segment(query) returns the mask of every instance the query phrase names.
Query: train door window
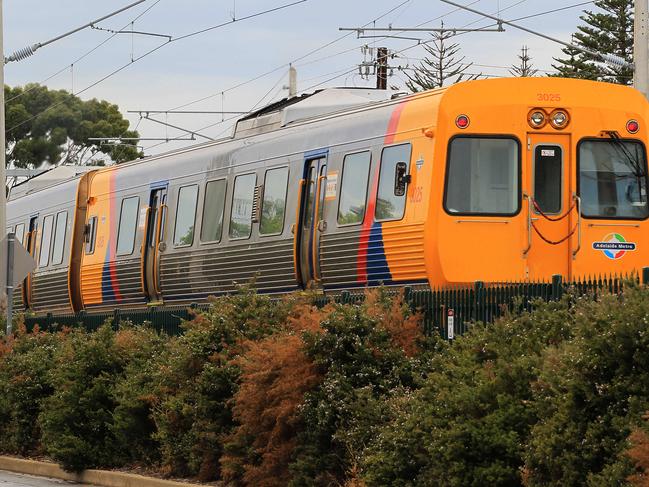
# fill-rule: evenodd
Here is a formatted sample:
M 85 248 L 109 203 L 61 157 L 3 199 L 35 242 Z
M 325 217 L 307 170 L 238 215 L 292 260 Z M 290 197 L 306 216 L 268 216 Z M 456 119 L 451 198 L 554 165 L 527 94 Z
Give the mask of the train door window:
M 133 253 L 136 233 L 139 207 L 139 196 L 122 199 L 121 210 L 118 231 L 116 255 L 129 255 Z
M 61 264 L 63 261 L 64 248 L 67 226 L 67 211 L 64 211 L 57 213 L 54 236 L 54 240 L 52 254 L 52 264 L 57 265 Z
M 538 207 L 543 213 L 556 214 L 561 212 L 562 202 L 562 148 L 555 145 L 540 145 L 535 148 L 534 167 L 534 199 Z
M 383 149 L 381 160 L 381 164 L 375 214 L 376 220 L 380 221 L 395 220 L 399 220 L 403 218 L 405 208 L 406 196 L 405 192 L 401 195 L 397 195 L 395 190 L 397 175 L 397 168 L 406 164 L 406 173 L 410 166 L 411 150 L 411 144 L 401 144 L 403 145 L 390 146 Z
M 41 236 L 40 246 L 39 267 L 45 267 L 48 265 L 49 261 L 51 247 L 54 216 L 53 215 L 49 215 L 44 218 L 43 223 L 43 230 Z
M 371 163 L 371 153 L 368 151 L 346 155 L 343 162 L 342 177 L 337 220 L 339 225 L 351 225 L 361 223 L 364 219 L 366 205 L 370 163 Z
M 287 191 L 288 173 L 288 167 L 281 167 L 266 171 L 263 193 L 263 200 L 259 231 L 260 235 L 278 235 L 282 233 L 284 225 L 284 221 Z
M 201 242 L 217 242 L 221 241 L 226 190 L 226 179 L 219 179 L 221 180 L 209 181 L 206 186 L 201 229 Z
M 447 212 L 451 214 L 478 215 L 515 215 L 520 209 L 520 145 L 514 138 L 498 137 L 456 137 L 449 143 L 449 150 L 444 205 Z
M 644 219 L 649 216 L 649 209 L 647 201 L 647 166 L 644 148 L 640 142 L 602 139 L 581 141 L 578 148 L 579 184 L 579 193 L 581 198 L 583 216 L 589 218 Z
M 238 176 L 235 178 L 229 232 L 230 239 L 241 239 L 250 237 L 252 228 L 252 214 L 254 195 L 256 180 L 256 173 Z
M 16 239 L 22 246 L 24 239 L 25 225 L 26 224 L 22 223 L 16 226 L 15 235 L 16 235 Z
M 85 236 L 86 242 L 85 251 L 86 255 L 90 255 L 94 253 L 95 249 L 96 238 L 97 228 L 97 216 L 93 216 L 89 218 L 86 228 L 86 232 Z
M 195 225 L 196 210 L 198 195 L 198 185 L 189 186 L 181 187 L 179 191 L 174 234 L 174 244 L 176 247 L 189 246 L 193 245 Z

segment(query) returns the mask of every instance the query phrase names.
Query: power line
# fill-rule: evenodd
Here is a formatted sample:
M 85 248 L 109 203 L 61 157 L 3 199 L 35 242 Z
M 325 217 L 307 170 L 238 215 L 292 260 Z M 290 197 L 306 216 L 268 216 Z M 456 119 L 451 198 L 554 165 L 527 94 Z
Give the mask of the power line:
M 110 73 L 72 95 L 76 96 L 87 91 L 139 61 L 144 58 L 152 54 L 162 48 L 174 42 L 192 37 L 214 29 L 253 18 L 297 5 L 309 1 L 307 0 L 298 0 L 293 2 L 259 12 L 215 26 L 193 32 L 171 40 L 157 46 L 116 69 Z M 26 119 L 7 130 L 7 132 L 11 131 L 33 120 L 39 116 L 65 103 L 65 100 L 49 106 L 40 112 Z
M 19 98 L 36 89 L 38 85 L 42 85 L 48 81 L 54 78 L 87 57 L 114 38 L 117 34 L 115 33 L 110 36 L 82 55 L 56 72 L 44 79 L 38 82 L 34 87 L 30 88 L 11 98 L 7 99 L 5 103 L 7 103 L 15 99 Z M 162 0 L 156 0 L 155 2 L 126 24 L 124 25 L 123 29 L 127 27 L 145 15 L 158 4 Z

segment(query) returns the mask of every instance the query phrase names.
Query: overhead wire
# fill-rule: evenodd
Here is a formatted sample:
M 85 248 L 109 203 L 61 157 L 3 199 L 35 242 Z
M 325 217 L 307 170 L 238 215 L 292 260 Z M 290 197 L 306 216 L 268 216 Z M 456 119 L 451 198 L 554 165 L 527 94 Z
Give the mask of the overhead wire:
M 202 29 L 182 36 L 177 38 L 173 38 L 155 47 L 141 55 L 133 59 L 129 62 L 117 68 L 113 71 L 73 94 L 76 96 L 89 90 L 134 64 L 142 59 L 147 57 L 162 48 L 170 44 L 217 28 L 226 26 L 263 15 L 263 14 L 275 12 L 282 9 L 287 8 L 309 1 L 310 0 L 297 0 L 286 4 L 259 12 L 208 28 Z M 61 101 L 47 107 L 31 117 L 26 119 L 6 130 L 7 133 L 31 121 L 45 113 L 65 103 L 65 101 Z

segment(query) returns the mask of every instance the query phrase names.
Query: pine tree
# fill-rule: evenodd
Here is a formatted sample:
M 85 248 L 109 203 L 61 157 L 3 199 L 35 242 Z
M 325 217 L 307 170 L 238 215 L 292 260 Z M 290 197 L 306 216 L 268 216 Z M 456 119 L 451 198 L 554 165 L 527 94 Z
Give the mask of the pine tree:
M 517 77 L 534 77 L 539 72 L 534 67 L 531 61 L 531 57 L 529 55 L 529 50 L 527 46 L 522 46 L 521 53 L 518 57 L 520 62 L 518 65 L 513 65 L 509 71 L 512 76 Z
M 447 44 L 447 40 L 454 35 L 452 32 L 433 32 L 433 41 L 423 46 L 428 54 L 414 71 L 413 75 L 406 73 L 409 79 L 405 85 L 413 92 L 443 87 L 448 82 L 455 83 L 465 80 L 477 79 L 480 75 L 466 73 L 473 63 L 463 63 L 465 57 L 457 58 L 460 48 L 458 43 Z
M 599 53 L 615 55 L 625 60 L 629 63 L 633 63 L 633 16 L 634 0 L 595 0 L 595 6 L 601 11 L 597 12 L 586 10 L 580 18 L 586 24 L 578 26 L 578 30 L 573 36 L 573 44 Z M 555 58 L 557 64 L 553 64 L 558 76 L 597 80 L 627 85 L 631 84 L 633 80 L 633 70 L 629 66 L 623 67 L 613 67 L 605 64 L 597 57 L 572 48 L 563 48 L 564 58 Z

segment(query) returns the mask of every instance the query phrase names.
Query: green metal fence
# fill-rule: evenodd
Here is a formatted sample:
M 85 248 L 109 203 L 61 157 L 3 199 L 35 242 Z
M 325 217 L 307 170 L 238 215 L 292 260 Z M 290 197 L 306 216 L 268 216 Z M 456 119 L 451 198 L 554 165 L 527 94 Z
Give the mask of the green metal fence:
M 426 333 L 439 332 L 445 339 L 452 339 L 466 331 L 471 322 L 480 321 L 490 323 L 508 311 L 531 310 L 535 302 L 557 300 L 570 291 L 580 295 L 589 295 L 595 298 L 602 292 L 618 293 L 629 279 L 649 285 L 649 267 L 645 267 L 640 276 L 607 276 L 589 278 L 571 282 L 564 282 L 561 276 L 554 276 L 550 282 L 536 282 L 489 284 L 477 282 L 471 287 L 462 286 L 428 289 L 403 288 L 404 300 L 412 309 L 422 313 Z M 109 319 L 117 329 L 124 320 L 136 324 L 148 324 L 160 332 L 170 335 L 182 334 L 182 321 L 191 319 L 194 313 L 209 308 L 209 304 L 194 304 L 189 307 L 163 308 L 152 307 L 145 310 L 116 310 L 111 313 L 84 313 L 60 315 L 30 316 L 25 317 L 25 323 L 28 331 L 32 331 L 37 324 L 41 330 L 53 330 L 64 326 L 73 327 L 82 326 L 90 331 L 95 330 Z M 365 299 L 364 289 L 352 292 L 345 291 L 333 296 L 321 296 L 316 299 L 316 305 L 322 306 L 331 301 L 346 304 L 357 304 Z M 389 292 L 401 292 L 400 288 L 392 288 Z

